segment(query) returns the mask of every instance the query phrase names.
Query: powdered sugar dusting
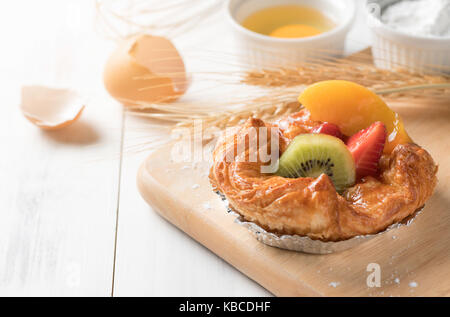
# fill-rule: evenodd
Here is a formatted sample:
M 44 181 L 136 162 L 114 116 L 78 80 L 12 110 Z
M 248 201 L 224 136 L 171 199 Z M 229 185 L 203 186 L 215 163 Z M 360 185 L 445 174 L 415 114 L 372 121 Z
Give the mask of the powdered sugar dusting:
M 414 281 L 413 281 L 409 283 L 409 287 L 414 288 L 416 288 L 418 285 L 418 283 Z
M 340 282 L 331 282 L 330 281 L 329 286 L 335 288 L 339 286 L 340 284 Z

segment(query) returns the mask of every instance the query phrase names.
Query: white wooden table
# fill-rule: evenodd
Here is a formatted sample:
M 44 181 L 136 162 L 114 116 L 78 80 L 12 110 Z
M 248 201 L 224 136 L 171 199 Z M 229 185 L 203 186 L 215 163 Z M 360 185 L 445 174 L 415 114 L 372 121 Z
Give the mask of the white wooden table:
M 158 216 L 139 196 L 135 183 L 137 169 L 147 154 L 144 143 L 156 132 L 148 123 L 124 115 L 122 107 L 109 97 L 103 88 L 102 79 L 103 63 L 115 44 L 95 30 L 95 6 L 93 0 L 27 0 L 0 2 L 0 139 L 0 296 L 270 296 L 268 292 Z M 24 119 L 19 110 L 21 85 L 32 83 L 73 87 L 89 98 L 88 106 L 80 121 L 68 128 L 54 132 L 43 132 Z M 207 29 L 190 31 L 182 40 L 191 42 L 191 48 L 220 48 L 229 36 L 223 20 L 219 14 L 213 34 Z M 365 48 L 368 40 L 364 19 L 361 15 L 348 43 L 349 52 Z M 219 28 L 225 30 L 217 36 Z

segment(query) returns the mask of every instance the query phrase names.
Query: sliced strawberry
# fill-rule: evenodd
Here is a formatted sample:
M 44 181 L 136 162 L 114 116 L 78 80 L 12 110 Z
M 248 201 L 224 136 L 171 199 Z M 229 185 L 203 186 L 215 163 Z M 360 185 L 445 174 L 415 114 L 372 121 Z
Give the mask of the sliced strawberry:
M 355 162 L 357 178 L 361 178 L 369 175 L 376 176 L 378 172 L 378 166 L 386 141 L 387 133 L 385 125 L 381 122 L 375 122 L 366 129 L 362 130 L 351 137 L 347 142 L 347 147 L 352 154 Z
M 342 140 L 344 140 L 344 136 L 341 132 L 338 126 L 334 124 L 326 122 L 323 123 L 315 128 L 314 127 L 313 133 L 325 134 L 333 136 L 338 138 Z

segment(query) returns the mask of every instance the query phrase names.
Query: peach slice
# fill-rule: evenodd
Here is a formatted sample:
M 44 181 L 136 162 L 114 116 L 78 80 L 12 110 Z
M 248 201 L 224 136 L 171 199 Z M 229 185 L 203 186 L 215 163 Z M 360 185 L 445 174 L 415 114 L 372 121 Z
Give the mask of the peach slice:
M 412 141 L 405 130 L 403 123 L 400 117 L 396 112 L 392 111 L 380 97 L 370 90 L 362 86 L 352 82 L 340 80 L 331 80 L 317 83 L 310 86 L 299 96 L 299 102 L 310 111 L 313 120 L 329 122 L 338 125 L 341 130 L 345 135 L 350 136 L 378 121 L 383 122 L 386 126 L 388 134 L 384 152 L 390 154 L 397 144 L 411 143 Z

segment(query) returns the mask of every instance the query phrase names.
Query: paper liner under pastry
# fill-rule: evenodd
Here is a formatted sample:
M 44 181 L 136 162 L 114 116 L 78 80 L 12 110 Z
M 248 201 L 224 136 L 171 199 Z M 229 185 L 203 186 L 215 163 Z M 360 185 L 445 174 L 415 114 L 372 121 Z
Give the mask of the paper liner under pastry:
M 409 226 L 422 211 L 423 207 L 416 210 L 413 214 L 402 221 L 402 222 L 393 224 L 383 231 L 375 234 L 355 236 L 355 237 L 345 240 L 335 242 L 331 241 L 326 242 L 319 240 L 314 240 L 306 236 L 292 235 L 281 235 L 269 232 L 253 222 L 246 221 L 239 213 L 235 211 L 229 206 L 228 201 L 224 195 L 219 192 L 216 192 L 226 204 L 228 213 L 236 216 L 235 222 L 240 225 L 246 227 L 256 238 L 259 241 L 270 246 L 277 247 L 283 249 L 307 253 L 314 254 L 329 254 L 346 250 L 376 237 L 389 231 L 395 230 L 404 226 Z

